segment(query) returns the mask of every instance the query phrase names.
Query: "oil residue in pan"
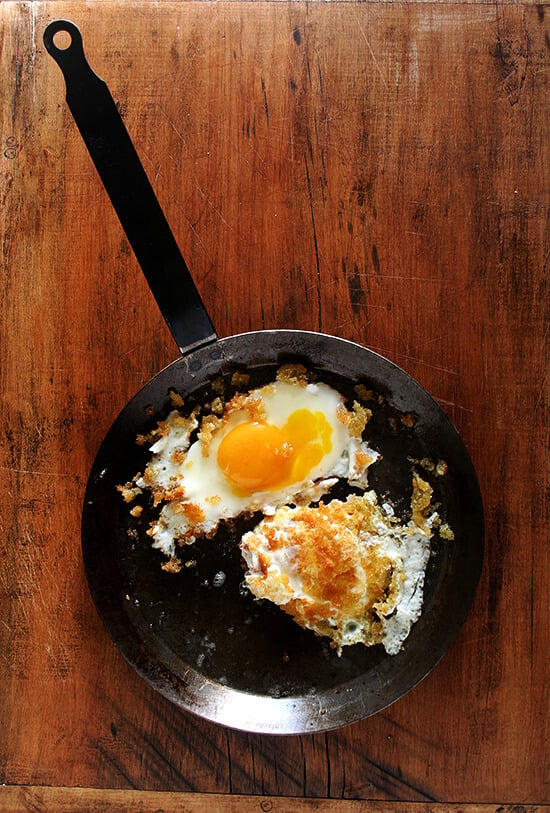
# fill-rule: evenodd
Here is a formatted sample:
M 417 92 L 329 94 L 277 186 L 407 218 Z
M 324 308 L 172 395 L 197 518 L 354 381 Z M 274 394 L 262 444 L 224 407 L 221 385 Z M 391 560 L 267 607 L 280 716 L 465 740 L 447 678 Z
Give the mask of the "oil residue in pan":
M 133 624 L 154 648 L 168 651 L 179 661 L 207 677 L 235 689 L 273 697 L 304 695 L 333 689 L 367 673 L 388 657 L 381 646 L 367 647 L 360 645 L 345 647 L 340 657 L 327 641 L 300 627 L 284 612 L 267 601 L 256 601 L 244 586 L 244 572 L 238 544 L 242 534 L 254 527 L 261 518 L 260 514 L 221 526 L 215 536 L 183 548 L 179 555 L 184 566 L 179 573 L 165 572 L 161 566 L 166 560 L 161 553 L 152 549 L 146 530 L 152 516 L 147 508 L 139 518 L 132 518 L 123 505 L 119 515 L 119 562 L 127 611 Z M 383 393 L 374 393 L 371 405 L 373 414 L 364 435 L 383 456 L 370 470 L 370 483 L 382 500 L 389 500 L 402 518 L 410 507 L 412 460 L 422 460 L 428 452 L 415 430 L 414 416 L 405 416 L 389 404 Z M 453 491 L 445 486 L 446 477 L 431 478 L 435 499 L 447 520 L 451 522 L 452 508 L 447 498 Z M 425 605 L 429 604 L 438 570 L 433 562 L 446 552 L 435 536 L 432 542 L 432 557 L 426 574 Z M 319 378 L 337 389 L 352 402 L 356 395 L 349 381 L 322 373 Z M 249 385 L 250 389 L 274 379 L 276 367 L 253 372 Z M 212 391 L 202 389 L 186 399 L 186 408 L 209 400 Z M 346 484 L 330 494 L 344 499 L 350 489 Z M 227 377 L 228 397 L 232 394 L 229 373 Z

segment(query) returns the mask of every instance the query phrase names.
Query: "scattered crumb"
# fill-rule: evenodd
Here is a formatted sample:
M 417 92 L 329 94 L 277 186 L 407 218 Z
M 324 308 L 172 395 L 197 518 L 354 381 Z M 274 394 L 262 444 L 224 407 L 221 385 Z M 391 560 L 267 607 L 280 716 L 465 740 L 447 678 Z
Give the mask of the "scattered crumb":
M 359 384 L 355 386 L 354 390 L 358 398 L 359 398 L 363 401 L 370 401 L 375 400 L 375 395 L 373 390 L 368 388 L 363 384 Z
M 424 470 L 437 476 L 445 476 L 448 472 L 448 464 L 443 460 L 439 460 L 436 462 L 429 458 L 426 457 L 421 459 L 408 458 L 411 463 L 424 469 Z
M 117 486 L 117 489 L 121 494 L 125 502 L 128 503 L 134 500 L 135 498 L 143 493 L 141 488 L 137 487 L 134 483 L 129 482 L 124 485 Z
M 412 517 L 414 524 L 421 528 L 425 528 L 426 524 L 426 519 L 432 508 L 431 501 L 433 490 L 429 483 L 424 480 L 418 475 L 414 473 L 413 478 L 413 492 L 411 501 Z
M 277 372 L 277 380 L 293 384 L 297 384 L 304 386 L 312 382 L 312 377 L 304 366 L 299 364 L 287 364 L 280 367 Z
M 218 396 L 212 400 L 211 406 L 211 410 L 214 414 L 219 415 L 223 413 L 224 406 L 224 402 L 222 398 Z
M 248 386 L 250 380 L 250 376 L 248 374 L 239 372 L 234 372 L 231 378 L 231 384 L 238 389 L 243 388 Z
M 173 556 L 170 560 L 161 565 L 162 570 L 169 573 L 176 574 L 180 572 L 182 568 L 182 562 L 177 558 Z
M 443 539 L 450 541 L 453 541 L 455 537 L 454 532 L 447 523 L 443 523 L 439 528 L 439 536 Z
M 444 461 L 439 459 L 435 467 L 435 471 L 436 475 L 441 476 L 443 476 L 447 474 L 448 470 L 448 464 Z
M 171 461 L 175 464 L 180 464 L 184 461 L 187 451 L 184 447 L 178 447 L 172 451 L 170 457 Z
M 184 400 L 182 396 L 174 390 L 170 390 L 169 395 L 172 405 L 177 408 L 181 408 L 184 404 Z
M 403 425 L 407 428 L 412 429 L 416 421 L 416 416 L 412 413 L 406 413 L 401 416 L 401 421 Z

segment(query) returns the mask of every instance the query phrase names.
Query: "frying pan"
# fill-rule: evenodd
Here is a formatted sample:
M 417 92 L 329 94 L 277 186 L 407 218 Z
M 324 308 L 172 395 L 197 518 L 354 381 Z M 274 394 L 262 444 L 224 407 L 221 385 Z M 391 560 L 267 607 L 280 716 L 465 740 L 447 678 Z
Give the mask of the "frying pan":
M 162 313 L 180 349 L 180 357 L 150 380 L 122 410 L 104 439 L 91 470 L 84 498 L 82 522 L 82 551 L 88 585 L 102 622 L 123 656 L 151 686 L 181 708 L 212 721 L 245 731 L 287 734 L 318 732 L 350 724 L 381 710 L 405 694 L 431 671 L 455 639 L 471 606 L 480 574 L 484 540 L 482 500 L 473 465 L 457 431 L 432 397 L 401 368 L 363 346 L 326 334 L 295 330 L 265 330 L 218 338 L 108 89 L 88 66 L 79 29 L 70 21 L 52 21 L 44 33 L 44 46 L 63 71 L 70 109 Z M 251 387 L 272 381 L 278 366 L 288 362 L 301 363 L 353 401 L 355 385 L 363 384 L 377 395 L 372 417 L 364 436 L 382 455 L 369 471 L 370 485 L 404 517 L 410 503 L 412 471 L 415 466 L 430 480 L 441 515 L 454 531 L 454 541 L 434 536 L 425 579 L 423 611 L 398 654 L 389 657 L 381 646 L 346 646 L 340 657 L 323 639 L 299 627 L 274 604 L 256 601 L 244 588 L 238 542 L 242 533 L 257 522 L 258 517 L 239 520 L 235 526 L 221 528 L 212 540 L 194 545 L 180 574 L 167 573 L 160 567 L 163 558 L 146 537 L 147 508 L 141 518 L 132 517 L 116 489 L 143 469 L 147 452 L 136 443 L 136 435 L 147 433 L 171 408 L 170 392 L 177 391 L 191 407 L 212 397 L 212 382 L 222 376 L 230 389 L 233 372 L 247 372 Z M 430 462 L 445 461 L 448 473 L 437 477 Z M 58 31 L 70 35 L 66 49 L 53 42 Z

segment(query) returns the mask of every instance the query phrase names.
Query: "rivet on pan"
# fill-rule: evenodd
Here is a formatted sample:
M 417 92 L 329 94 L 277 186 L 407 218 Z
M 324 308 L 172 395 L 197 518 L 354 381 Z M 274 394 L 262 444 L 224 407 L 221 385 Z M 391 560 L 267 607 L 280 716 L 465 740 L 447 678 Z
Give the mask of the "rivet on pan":
M 200 361 L 196 359 L 192 361 L 191 361 L 189 366 L 190 370 L 194 372 L 198 371 L 201 367 L 202 365 Z

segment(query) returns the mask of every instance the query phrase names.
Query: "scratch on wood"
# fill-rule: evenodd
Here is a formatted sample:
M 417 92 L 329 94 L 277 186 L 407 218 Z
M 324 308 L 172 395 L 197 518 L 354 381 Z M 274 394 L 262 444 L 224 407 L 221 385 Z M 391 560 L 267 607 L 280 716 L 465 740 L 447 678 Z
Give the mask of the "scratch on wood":
M 167 112 L 163 105 L 159 105 L 159 109 L 164 116 L 170 126 L 176 134 L 180 140 L 183 145 L 186 145 L 186 141 L 184 136 L 176 126 L 174 122 Z
M 356 11 L 352 6 L 354 16 L 360 33 L 366 44 L 372 59 L 379 75 L 386 89 L 388 88 L 387 82 L 383 74 L 380 66 L 377 60 L 374 52 L 372 48 L 364 30 L 359 20 Z
M 463 406 L 453 401 L 438 397 L 437 400 L 440 405 L 447 407 L 454 410 L 469 414 L 475 414 L 475 410 Z
M 447 368 L 442 365 L 435 364 L 427 361 L 421 358 L 415 357 L 407 353 L 401 353 L 399 357 L 405 360 L 405 361 L 414 363 L 419 364 L 431 369 L 446 373 L 453 376 L 457 376 L 457 371 Z
M 3 471 L 17 474 L 28 475 L 35 475 L 45 477 L 70 477 L 74 476 L 70 473 L 66 472 L 44 471 L 23 469 L 12 467 L 0 466 L 0 471 Z
M 528 60 L 528 40 L 525 25 L 524 13 L 523 9 L 514 9 L 503 8 L 497 2 L 496 6 L 497 14 L 497 44 L 496 53 L 506 73 L 501 80 L 501 84 L 505 91 L 508 100 L 511 106 L 516 105 L 519 101 L 523 88 L 526 76 Z
M 305 153 L 304 158 L 306 173 L 307 185 L 311 215 L 313 236 L 315 256 L 316 260 L 317 282 L 317 294 L 318 316 L 318 327 L 320 331 L 322 328 L 322 319 L 321 288 L 320 262 L 315 220 L 310 176 L 307 155 Z
M 19 86 L 19 72 L 18 68 L 19 58 L 19 37 L 17 32 L 15 40 L 14 79 L 14 85 L 12 107 L 12 123 L 15 129 L 15 127 Z

